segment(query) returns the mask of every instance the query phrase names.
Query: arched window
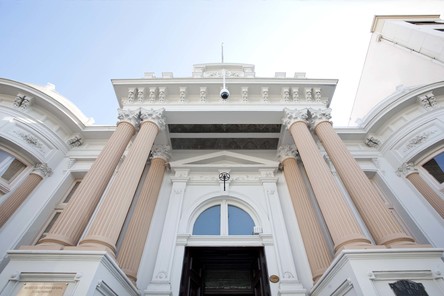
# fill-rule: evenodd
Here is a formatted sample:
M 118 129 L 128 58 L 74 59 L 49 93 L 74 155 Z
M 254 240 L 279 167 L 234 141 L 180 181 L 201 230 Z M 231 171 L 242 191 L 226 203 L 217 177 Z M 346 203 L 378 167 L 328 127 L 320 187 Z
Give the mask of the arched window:
M 1 148 L 0 149 L 0 196 L 4 194 L 9 192 L 20 175 L 24 172 L 27 167 L 28 166 L 11 153 Z
M 208 208 L 199 215 L 194 224 L 193 231 L 193 235 L 253 235 L 255 223 L 249 214 L 241 208 L 223 201 L 221 204 L 215 205 Z
M 444 152 L 441 152 L 441 153 L 437 155 L 422 165 L 427 170 L 429 174 L 433 176 L 436 181 L 441 184 L 444 183 Z

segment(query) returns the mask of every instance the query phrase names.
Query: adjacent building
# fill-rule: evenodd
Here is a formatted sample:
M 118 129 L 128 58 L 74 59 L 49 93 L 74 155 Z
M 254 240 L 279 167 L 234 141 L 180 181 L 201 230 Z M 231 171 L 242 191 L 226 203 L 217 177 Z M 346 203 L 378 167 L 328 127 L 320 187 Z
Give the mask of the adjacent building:
M 256 77 L 254 65 L 225 63 L 194 65 L 191 77 L 175 78 L 172 73 L 148 74 L 139 79 L 112 79 L 119 106 L 116 126 L 97 126 L 50 85 L 43 87 L 0 78 L 0 295 L 390 295 L 444 295 L 444 127 L 443 22 L 436 16 L 375 17 L 375 37 L 392 57 L 399 50 L 400 61 L 384 56 L 384 49 L 370 47 L 368 57 L 385 59 L 384 63 L 366 61 L 354 111 L 364 112 L 359 125 L 346 128 L 333 128 L 329 108 L 337 83 L 336 79 L 312 79 L 299 72 L 292 75 L 278 72 L 274 77 Z M 402 67 L 406 53 L 397 38 L 402 39 L 394 28 L 402 28 L 425 42 L 432 35 L 437 52 L 432 58 L 421 49 L 413 52 L 415 69 L 423 68 L 430 76 L 417 78 L 413 70 L 405 79 L 387 74 L 387 80 L 374 75 L 378 67 Z M 220 97 L 223 87 L 230 91 L 227 99 Z M 399 83 L 404 85 L 401 91 L 389 93 Z M 360 100 L 371 103 L 367 106 L 359 105 Z

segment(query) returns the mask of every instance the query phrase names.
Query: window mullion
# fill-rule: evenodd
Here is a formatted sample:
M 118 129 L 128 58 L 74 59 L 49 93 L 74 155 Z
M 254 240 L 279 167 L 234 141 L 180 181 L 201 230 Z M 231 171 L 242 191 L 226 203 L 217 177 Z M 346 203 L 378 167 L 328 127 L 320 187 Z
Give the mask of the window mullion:
M 220 222 L 221 229 L 221 235 L 224 236 L 228 235 L 228 210 L 227 201 L 225 200 L 223 200 L 221 204 L 221 224 Z

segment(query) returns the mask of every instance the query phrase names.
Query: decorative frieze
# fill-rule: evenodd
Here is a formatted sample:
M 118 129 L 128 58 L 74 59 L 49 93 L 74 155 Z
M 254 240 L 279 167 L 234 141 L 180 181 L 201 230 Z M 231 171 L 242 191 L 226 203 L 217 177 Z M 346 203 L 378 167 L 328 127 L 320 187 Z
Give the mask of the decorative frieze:
M 405 146 L 403 152 L 407 152 L 407 151 L 412 149 L 417 146 L 427 141 L 430 137 L 432 135 L 438 132 L 438 130 L 434 129 L 435 130 L 430 130 L 426 131 L 421 134 L 414 137 L 409 140 Z
M 313 101 L 313 97 L 312 88 L 305 88 L 305 100 L 309 102 Z
M 321 93 L 321 89 L 319 88 L 315 88 L 313 89 L 314 91 L 315 101 L 317 102 L 321 102 L 321 97 L 322 99 Z
M 29 109 L 27 108 L 31 105 L 33 98 L 20 93 L 18 93 L 14 101 L 14 106 L 17 108 L 24 110 Z
M 52 172 L 52 169 L 45 163 L 39 163 L 35 165 L 33 170 L 32 173 L 35 174 L 39 175 L 43 178 L 47 176 L 51 176 Z
M 248 87 L 242 87 L 241 91 L 242 97 L 242 102 L 248 102 Z
M 269 88 L 267 87 L 262 87 L 261 89 L 261 93 L 263 102 L 268 103 L 269 103 Z
M 75 135 L 75 136 L 69 139 L 68 140 L 67 142 L 70 147 L 72 148 L 81 146 L 83 144 L 83 140 L 80 135 Z
M 164 112 L 164 108 L 158 109 L 149 109 L 141 108 L 140 111 L 140 117 L 141 121 L 150 121 L 156 124 L 160 130 L 164 129 L 166 124 L 165 121 Z
M 149 89 L 149 93 L 148 97 L 149 103 L 154 103 L 156 99 L 157 93 L 157 87 L 150 87 Z
M 179 92 L 179 102 L 183 103 L 186 102 L 187 91 L 187 87 L 180 87 Z
M 300 109 L 293 110 L 286 108 L 284 110 L 283 124 L 287 127 L 285 128 L 289 129 L 292 124 L 298 121 L 302 121 L 307 122 L 308 118 L 308 108 Z
M 200 87 L 200 101 L 204 103 L 206 102 L 207 98 L 207 87 Z
M 118 109 L 118 116 L 117 116 L 119 121 L 125 121 L 130 123 L 134 126 L 136 126 L 137 125 L 139 120 L 138 119 L 139 111 L 124 109 Z
M 432 91 L 428 92 L 428 93 L 418 96 L 418 102 L 427 110 L 434 110 L 437 104 L 436 99 Z
M 128 89 L 128 93 L 127 102 L 129 103 L 133 103 L 136 96 L 137 90 L 136 88 L 130 88 Z
M 137 91 L 137 100 L 140 104 L 141 103 L 145 100 L 145 88 L 138 88 Z
M 284 87 L 285 88 L 282 88 L 281 94 L 282 96 L 282 100 L 285 102 L 290 102 L 290 89 L 288 87 Z
M 166 100 L 167 88 L 165 87 L 159 87 L 159 91 L 158 95 L 159 99 L 159 103 L 164 103 Z
M 292 98 L 294 102 L 298 102 L 300 100 L 299 93 L 299 88 L 297 87 L 293 87 L 292 90 Z
M 396 174 L 401 177 L 406 177 L 410 174 L 415 173 L 419 172 L 418 171 L 414 164 L 410 162 L 408 163 L 404 163 L 397 169 Z

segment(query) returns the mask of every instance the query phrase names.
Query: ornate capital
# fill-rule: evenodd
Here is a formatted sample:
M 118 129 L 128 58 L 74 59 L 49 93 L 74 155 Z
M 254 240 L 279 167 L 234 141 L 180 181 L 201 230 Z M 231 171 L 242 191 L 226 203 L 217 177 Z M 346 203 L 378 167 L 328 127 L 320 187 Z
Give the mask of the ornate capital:
M 151 150 L 151 154 L 153 159 L 156 158 L 160 158 L 168 162 L 171 157 L 170 150 L 171 152 L 171 147 L 168 145 L 153 145 L 153 146 Z
M 297 159 L 298 155 L 299 155 L 295 145 L 281 145 L 283 146 L 279 146 L 278 149 L 277 156 L 280 162 L 281 162 L 288 158 L 293 158 Z
M 119 122 L 127 122 L 135 126 L 138 124 L 138 116 L 139 112 L 137 111 L 125 109 L 118 109 L 118 118 Z
M 140 104 L 141 103 L 144 101 L 145 97 L 145 88 L 138 88 L 137 96 L 137 100 Z
M 14 101 L 14 106 L 23 110 L 25 110 L 31 105 L 32 101 L 33 98 L 19 93 L 16 97 Z
M 156 109 L 158 110 L 141 108 L 140 111 L 140 117 L 141 121 L 150 121 L 154 123 L 158 126 L 159 130 L 163 130 L 165 127 L 165 118 L 163 112 L 164 114 L 164 108 L 158 109 Z
M 437 104 L 436 99 L 432 91 L 429 92 L 422 95 L 418 96 L 418 102 L 427 110 L 431 110 L 435 109 L 436 105 Z
M 285 128 L 289 129 L 292 124 L 298 121 L 302 121 L 306 123 L 308 123 L 308 109 L 304 108 L 304 109 L 297 110 L 293 110 L 286 108 L 284 110 L 283 124 L 287 127 Z
M 299 93 L 299 89 L 298 87 L 294 87 L 290 90 L 292 90 L 292 98 L 294 102 L 296 102 L 300 100 Z
M 396 174 L 401 177 L 401 176 L 406 177 L 411 174 L 414 173 L 418 173 L 418 171 L 414 164 L 412 163 L 404 163 L 397 169 Z
M 83 140 L 81 136 L 79 135 L 75 135 L 75 136 L 69 139 L 68 140 L 67 142 L 72 148 L 81 146 L 83 144 Z
M 35 174 L 36 174 L 42 177 L 43 178 L 52 174 L 52 169 L 45 163 L 39 163 L 37 164 L 36 164 L 32 172 L 30 173 Z
M 330 122 L 331 116 L 331 108 L 321 109 L 316 110 L 311 108 L 309 110 L 311 117 L 310 121 L 312 125 L 313 129 L 314 128 L 320 123 L 325 121 Z

